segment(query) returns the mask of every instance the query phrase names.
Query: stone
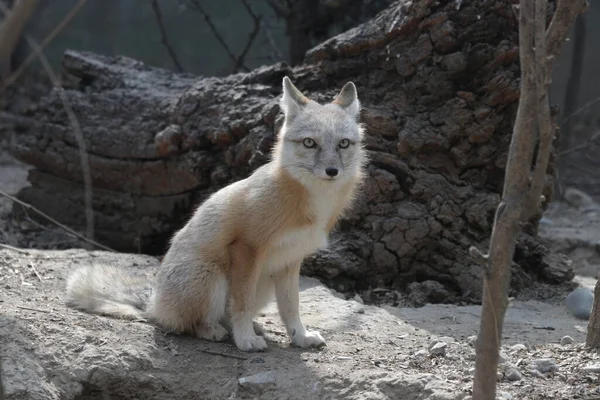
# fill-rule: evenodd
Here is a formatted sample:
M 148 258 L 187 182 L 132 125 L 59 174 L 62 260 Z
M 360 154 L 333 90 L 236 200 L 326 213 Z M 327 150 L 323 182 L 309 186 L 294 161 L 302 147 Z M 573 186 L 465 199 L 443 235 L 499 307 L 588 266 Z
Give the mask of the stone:
M 355 294 L 355 297 L 354 295 L 353 299 L 360 304 L 364 305 L 364 301 L 363 300 L 359 294 Z
M 567 345 L 574 344 L 575 342 L 575 340 L 570 336 L 566 335 L 561 338 L 560 343 L 562 345 Z
M 444 356 L 446 353 L 446 351 L 448 344 L 444 342 L 439 342 L 435 344 L 429 349 L 429 353 L 436 356 Z
M 238 378 L 238 384 L 244 388 L 249 390 L 257 394 L 261 393 L 266 389 L 275 385 L 276 383 L 276 375 L 274 371 L 266 371 L 260 373 L 244 377 Z
M 515 344 L 509 348 L 510 352 L 515 353 L 523 352 L 527 352 L 528 349 L 526 348 L 528 347 L 523 344 Z
M 584 287 L 579 287 L 574 290 L 566 297 L 565 302 L 567 308 L 571 314 L 580 319 L 589 320 L 594 300 L 594 296 L 593 292 L 590 288 Z
M 500 351 L 499 354 L 499 358 L 498 362 L 499 364 L 503 364 L 507 362 L 509 359 L 507 355 L 502 351 Z
M 532 364 L 533 368 L 543 374 L 545 374 L 551 372 L 555 372 L 559 370 L 559 368 L 556 362 L 553 358 L 539 358 L 541 359 L 537 359 L 533 360 Z
M 518 381 L 522 379 L 523 377 L 521 372 L 515 367 L 510 367 L 506 369 L 504 373 L 504 377 L 509 381 Z
M 594 365 L 589 365 L 582 368 L 583 371 L 587 372 L 600 373 L 600 364 L 592 364 Z

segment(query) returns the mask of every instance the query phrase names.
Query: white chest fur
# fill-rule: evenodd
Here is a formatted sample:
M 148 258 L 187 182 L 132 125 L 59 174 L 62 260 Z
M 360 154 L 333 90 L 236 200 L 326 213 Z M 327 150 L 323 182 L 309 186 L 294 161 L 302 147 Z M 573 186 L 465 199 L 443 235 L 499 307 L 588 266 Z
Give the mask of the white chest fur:
M 285 233 L 280 240 L 273 244 L 267 262 L 267 269 L 272 270 L 284 267 L 291 263 L 299 261 L 315 251 L 327 245 L 327 236 L 323 228 L 312 228 L 296 229 Z
M 331 216 L 333 211 L 334 204 L 331 198 L 327 199 L 317 198 L 313 200 L 313 207 L 316 217 L 315 223 L 307 227 L 292 229 L 286 232 L 277 240 L 273 244 L 267 260 L 266 266 L 268 270 L 272 270 L 284 267 L 292 263 L 300 261 L 310 254 L 319 249 L 326 247 L 328 243 L 328 238 L 325 231 L 325 227 Z

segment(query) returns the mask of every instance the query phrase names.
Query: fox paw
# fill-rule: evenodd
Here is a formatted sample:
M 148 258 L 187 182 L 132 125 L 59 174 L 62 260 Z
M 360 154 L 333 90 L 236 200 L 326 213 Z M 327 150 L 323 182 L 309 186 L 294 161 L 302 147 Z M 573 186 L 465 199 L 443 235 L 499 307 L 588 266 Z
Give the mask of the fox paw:
M 292 338 L 292 343 L 297 346 L 305 348 L 312 347 L 321 347 L 326 345 L 326 342 L 318 331 L 307 331 L 302 335 L 294 335 Z
M 268 346 L 267 346 L 266 342 L 263 337 L 255 335 L 251 335 L 253 336 L 248 336 L 240 338 L 235 338 L 235 343 L 239 350 L 247 352 L 251 352 L 262 351 L 266 350 Z
M 202 339 L 219 342 L 227 339 L 229 335 L 228 332 L 222 325 L 218 324 L 219 325 L 205 326 L 200 325 L 196 327 L 196 333 L 197 337 Z

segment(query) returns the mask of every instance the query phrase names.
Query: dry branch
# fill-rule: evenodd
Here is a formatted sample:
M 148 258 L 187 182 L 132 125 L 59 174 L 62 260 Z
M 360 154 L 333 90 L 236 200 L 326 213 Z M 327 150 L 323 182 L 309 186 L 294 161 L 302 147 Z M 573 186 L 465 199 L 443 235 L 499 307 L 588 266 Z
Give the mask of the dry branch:
M 508 302 L 507 293 L 510 280 L 510 267 L 512 262 L 517 238 L 523 223 L 540 210 L 542 189 L 550 155 L 554 128 L 551 120 L 548 99 L 548 88 L 553 61 L 565 40 L 567 31 L 583 8 L 584 0 L 560 1 L 549 29 L 545 31 L 547 0 L 521 0 L 519 10 L 519 50 L 521 62 L 521 94 L 507 161 L 503 195 L 497 210 L 487 255 L 479 254 L 475 248 L 470 249 L 484 265 L 483 288 L 483 303 L 479 333 L 476 344 L 476 369 L 472 397 L 477 400 L 495 400 L 496 375 L 504 318 Z M 535 144 L 539 144 L 537 157 L 534 161 Z M 531 164 L 535 165 L 531 172 Z
M 244 48 L 238 57 L 233 70 L 234 73 L 238 72 L 244 63 L 246 57 L 260 31 L 261 27 L 261 16 L 256 14 L 251 7 L 248 0 L 241 0 L 243 5 L 253 20 L 253 28 L 249 35 L 247 42 Z
M 174 50 L 170 44 L 166 30 L 163 23 L 161 10 L 159 4 L 158 6 L 157 0 L 152 0 L 152 6 L 153 10 L 161 35 L 161 40 L 166 49 L 178 72 L 183 72 L 184 70 L 180 63 Z
M 210 16 L 199 3 L 198 1 L 194 0 L 189 0 L 193 6 L 203 17 L 209 28 L 213 33 L 214 36 L 220 44 L 234 64 L 234 65 L 238 65 L 238 59 L 233 52 L 213 22 Z M 242 59 L 241 68 L 245 71 L 251 70 L 244 64 Z
M 39 45 L 38 50 L 31 53 L 15 72 L 10 75 L 6 80 L 2 82 L 2 86 L 0 93 L 1 94 L 20 76 L 28 65 L 34 60 L 39 57 L 45 46 L 49 44 L 64 28 L 78 12 L 87 1 L 88 0 L 79 0 L 78 2 L 46 37 Z
M 0 195 L 7 198 L 25 208 L 33 210 L 47 220 L 80 239 L 97 247 L 103 249 L 107 251 L 114 251 L 114 250 L 91 239 L 87 238 L 54 219 L 38 209 L 16 198 L 1 190 L 0 191 Z
M 0 81 L 3 82 L 8 78 L 10 71 L 10 59 L 19 40 L 26 23 L 36 9 L 38 4 L 38 0 L 17 0 L 11 10 L 5 10 L 4 19 L 0 25 Z

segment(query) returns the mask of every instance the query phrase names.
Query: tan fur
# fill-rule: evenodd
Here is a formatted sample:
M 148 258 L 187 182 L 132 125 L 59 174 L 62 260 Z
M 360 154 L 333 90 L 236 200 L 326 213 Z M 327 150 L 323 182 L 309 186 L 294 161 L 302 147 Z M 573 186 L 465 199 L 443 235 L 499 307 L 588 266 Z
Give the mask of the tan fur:
M 230 330 L 238 349 L 246 351 L 264 350 L 267 346 L 253 317 L 276 295 L 280 314 L 293 343 L 304 347 L 325 345 L 320 333 L 306 331 L 299 317 L 298 283 L 300 266 L 304 257 L 327 244 L 327 235 L 350 204 L 361 181 L 366 160 L 362 146 L 362 129 L 358 123 L 359 105 L 354 84 L 345 85 L 333 104 L 320 105 L 306 98 L 286 77 L 283 84 L 282 108 L 286 118 L 273 151 L 273 160 L 255 171 L 250 177 L 234 183 L 216 192 L 200 206 L 187 224 L 175 234 L 155 281 L 146 309 L 135 308 L 127 298 L 99 286 L 103 281 L 99 274 L 111 274 L 111 280 L 124 280 L 123 272 L 104 269 L 85 268 L 70 279 L 67 292 L 68 304 L 79 309 L 124 318 L 145 318 L 173 331 L 190 333 L 208 340 L 224 340 Z M 336 172 L 334 176 L 325 171 L 333 168 Z

